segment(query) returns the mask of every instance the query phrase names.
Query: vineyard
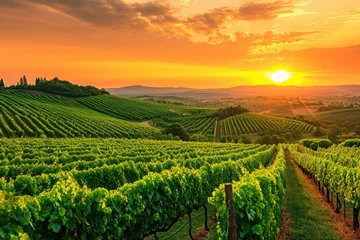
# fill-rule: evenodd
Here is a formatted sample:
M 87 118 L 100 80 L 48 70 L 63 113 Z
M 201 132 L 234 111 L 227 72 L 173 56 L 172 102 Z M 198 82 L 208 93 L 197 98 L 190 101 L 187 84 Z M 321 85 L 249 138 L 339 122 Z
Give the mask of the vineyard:
M 234 232 L 239 239 L 276 239 L 280 233 L 284 200 L 291 203 L 293 199 L 287 199 L 287 183 L 289 162 L 295 162 L 313 181 L 330 202 L 336 199 L 336 212 L 343 212 L 346 220 L 352 214 L 353 228 L 359 230 L 360 188 L 359 140 L 350 140 L 335 146 L 331 141 L 323 139 L 305 139 L 298 144 L 276 145 L 217 143 L 148 140 L 160 133 L 160 128 L 172 123 L 179 123 L 191 134 L 205 135 L 209 138 L 257 133 L 270 130 L 309 133 L 313 131 L 313 126 L 303 122 L 261 114 L 245 113 L 218 120 L 212 110 L 173 104 L 169 104 L 107 96 L 99 96 L 76 99 L 43 94 L 31 94 L 13 91 L 0 93 L 0 239 L 160 239 L 169 239 L 167 232 L 188 215 L 191 236 L 191 216 L 203 209 L 204 219 L 203 227 L 207 230 L 208 206 L 214 207 L 218 237 L 225 240 L 230 235 L 229 218 L 229 207 L 224 183 L 232 183 L 234 210 Z M 151 120 L 157 128 L 131 122 Z M 304 197 L 301 193 L 296 199 Z
M 314 116 L 310 115 L 305 116 L 306 118 L 311 119 L 315 119 L 331 123 L 335 123 L 336 124 L 352 126 L 352 127 L 357 126 L 360 122 L 360 109 L 358 108 L 352 108 L 348 109 L 342 109 L 323 112 L 315 113 L 315 115 Z
M 157 129 L 136 124 L 121 120 L 92 110 L 85 107 L 75 100 L 63 97 L 57 97 L 44 95 L 28 94 L 18 92 L 4 93 L 0 92 L 0 137 L 7 137 L 11 138 L 18 137 L 54 137 L 58 138 L 75 137 L 115 137 L 134 138 L 149 137 L 155 133 Z
M 125 98 L 121 97 L 110 96 L 101 96 L 84 98 L 77 100 L 82 104 L 87 107 L 96 111 L 116 117 L 124 120 L 135 121 L 143 121 L 152 119 L 156 118 L 169 117 L 174 117 L 178 116 L 182 113 L 197 111 L 201 108 L 194 107 L 181 105 L 180 104 L 160 103 L 148 101 Z
M 297 131 L 301 133 L 310 133 L 315 129 L 312 125 L 295 120 L 254 113 L 246 113 L 237 115 L 220 120 L 213 116 L 214 110 L 178 104 L 163 103 L 111 96 L 107 95 L 82 98 L 72 98 L 41 94 L 32 94 L 15 91 L 0 92 L 0 137 L 15 138 L 27 137 L 76 138 L 82 137 L 109 138 L 153 138 L 159 135 L 161 129 L 173 123 L 180 123 L 190 135 L 204 136 L 207 141 L 218 140 L 223 136 L 236 136 L 267 131 Z
M 261 201 L 238 210 L 252 214 L 257 213 L 247 223 L 246 233 L 241 233 L 244 237 L 265 235 L 272 236 L 278 232 L 279 218 L 284 192 L 283 150 L 274 146 L 174 142 L 170 141 L 96 139 L 32 139 L 0 140 L 0 175 L 0 212 L 1 216 L 0 235 L 4 239 L 20 237 L 25 239 L 30 236 L 35 239 L 72 238 L 76 237 L 95 239 L 104 237 L 116 239 L 141 239 L 169 227 L 181 217 L 208 204 L 209 196 L 212 203 L 219 206 L 219 219 L 223 218 L 221 208 L 221 185 L 226 182 L 235 181 L 236 187 L 234 191 L 250 191 L 255 194 L 249 198 L 265 194 Z M 275 197 L 280 205 L 273 209 L 274 202 L 267 202 L 270 196 Z M 270 192 L 262 192 L 262 187 L 276 187 Z M 267 216 L 262 220 L 258 219 L 260 215 Z M 221 227 L 226 224 L 220 220 Z
M 302 122 L 290 119 L 282 118 L 266 115 L 250 113 L 244 113 L 246 114 L 241 114 L 231 117 L 225 119 L 217 122 L 215 133 L 215 138 L 219 139 L 223 136 L 234 136 L 243 134 L 256 133 L 269 130 L 292 131 L 306 132 L 310 132 L 314 130 L 314 128 L 312 125 Z
M 329 203 L 335 202 L 336 207 L 335 211 L 339 213 L 342 207 L 343 209 L 345 219 L 347 212 L 345 208 L 351 206 L 352 212 L 353 229 L 359 229 L 359 223 L 360 193 L 360 165 L 359 161 L 360 153 L 360 149 L 355 147 L 350 148 L 342 145 L 334 146 L 324 149 L 320 148 L 316 151 L 302 146 L 303 145 L 292 145 L 289 149 L 289 153 L 295 161 L 314 181 L 322 193 L 326 196 Z M 333 198 L 336 199 L 334 202 Z
M 216 118 L 207 114 L 196 114 L 198 115 L 190 116 L 176 117 L 160 119 L 154 119 L 153 121 L 155 125 L 160 127 L 164 127 L 172 123 L 179 123 L 191 134 L 202 134 L 210 138 L 211 139 L 213 139 L 216 120 Z

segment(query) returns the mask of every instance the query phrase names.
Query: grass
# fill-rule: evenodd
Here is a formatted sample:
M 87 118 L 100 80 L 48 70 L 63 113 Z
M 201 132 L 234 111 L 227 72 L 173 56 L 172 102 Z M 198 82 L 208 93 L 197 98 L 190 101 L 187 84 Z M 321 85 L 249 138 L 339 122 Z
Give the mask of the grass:
M 287 161 L 287 182 L 288 186 L 287 191 L 287 203 L 286 210 L 290 218 L 294 222 L 290 226 L 293 230 L 290 236 L 290 239 L 308 240 L 327 239 L 341 239 L 336 233 L 333 225 L 328 215 L 327 210 L 323 208 L 319 199 L 313 193 L 307 184 L 303 179 L 300 179 L 299 173 L 296 171 L 294 163 Z
M 159 240 L 163 239 L 180 240 L 190 239 L 189 234 L 189 217 L 186 215 L 178 221 L 169 231 L 162 233 L 156 233 Z M 194 237 L 198 230 L 198 229 L 204 226 L 204 221 L 205 217 L 204 212 L 204 208 L 200 208 L 200 209 L 192 212 L 191 215 L 192 218 L 197 217 L 192 220 L 192 236 Z M 218 239 L 218 236 L 216 232 L 216 225 L 213 224 L 213 218 L 214 214 L 210 211 L 215 207 L 208 205 L 208 225 L 210 229 L 209 237 L 203 238 L 213 240 Z M 156 237 L 151 236 L 146 239 L 149 240 L 154 240 Z M 182 229 L 177 233 L 176 233 L 181 227 Z M 173 236 L 171 235 L 176 234 Z

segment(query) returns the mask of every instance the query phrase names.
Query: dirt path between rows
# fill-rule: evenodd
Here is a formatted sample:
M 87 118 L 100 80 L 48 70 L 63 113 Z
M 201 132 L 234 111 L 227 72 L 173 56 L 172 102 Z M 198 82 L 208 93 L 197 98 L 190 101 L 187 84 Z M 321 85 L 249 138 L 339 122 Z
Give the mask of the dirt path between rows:
M 315 221 L 307 221 L 311 219 L 304 219 L 305 223 L 318 223 L 322 221 L 325 225 L 323 230 L 332 226 L 335 234 L 334 238 L 322 234 L 318 234 L 324 238 L 320 238 L 316 236 L 310 236 L 307 239 L 338 239 L 338 237 L 345 240 L 349 240 L 360 239 L 360 235 L 352 230 L 350 225 L 345 220 L 342 214 L 335 213 L 334 207 L 328 203 L 326 197 L 319 192 L 314 182 L 305 174 L 302 171 L 296 164 L 289 154 L 287 156 L 287 170 L 288 178 L 287 195 L 285 207 L 282 218 L 281 232 L 278 238 L 279 240 L 292 239 L 301 239 L 296 237 L 298 234 L 295 232 L 299 229 L 296 229 L 297 224 L 290 216 L 291 211 L 287 210 L 291 201 L 296 201 L 289 195 L 295 186 L 294 179 L 299 181 L 299 183 L 306 194 L 303 198 L 309 198 L 310 208 L 311 208 L 311 204 L 318 206 L 325 216 L 317 222 L 316 215 L 309 215 Z M 298 214 L 307 214 L 303 212 L 302 206 L 298 206 L 299 210 Z M 294 193 L 292 196 L 300 197 L 301 197 L 300 193 Z M 313 228 L 319 228 L 318 224 L 314 224 Z M 329 222 L 327 227 L 325 221 Z M 311 229 L 311 225 L 307 230 Z M 295 173 L 296 178 L 293 177 Z M 294 219 L 299 217 L 297 215 Z M 311 209 L 307 210 L 311 212 Z

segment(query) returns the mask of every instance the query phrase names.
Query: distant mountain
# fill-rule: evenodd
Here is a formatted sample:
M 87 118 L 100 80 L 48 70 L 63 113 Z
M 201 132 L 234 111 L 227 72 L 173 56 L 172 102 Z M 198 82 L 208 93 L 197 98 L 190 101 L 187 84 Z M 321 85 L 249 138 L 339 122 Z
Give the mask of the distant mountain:
M 107 89 L 111 94 L 116 95 L 132 97 L 145 95 L 154 96 L 164 96 L 169 95 L 181 97 L 189 97 L 203 99 L 210 99 L 222 97 L 247 97 L 266 96 L 273 97 L 277 96 L 294 97 L 324 96 L 360 96 L 360 85 L 350 85 L 328 86 L 284 86 L 270 85 L 248 86 L 241 86 L 230 88 L 208 89 L 175 88 L 159 87 L 131 86 L 120 88 L 111 88 Z
M 182 88 L 162 87 L 152 87 L 137 85 L 133 85 L 135 86 L 128 86 L 120 88 L 109 88 L 110 93 L 114 95 L 124 96 L 135 97 L 133 96 L 152 95 L 174 95 L 179 94 L 185 92 L 192 91 L 192 89 L 190 88 Z

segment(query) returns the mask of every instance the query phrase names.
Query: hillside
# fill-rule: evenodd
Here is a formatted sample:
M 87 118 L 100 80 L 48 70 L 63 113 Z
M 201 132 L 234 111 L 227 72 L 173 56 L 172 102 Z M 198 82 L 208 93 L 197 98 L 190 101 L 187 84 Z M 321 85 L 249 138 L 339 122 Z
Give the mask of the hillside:
M 314 128 L 312 125 L 302 122 L 285 118 L 276 117 L 268 115 L 259 114 L 251 113 L 244 113 L 218 121 L 216 125 L 215 135 L 215 139 L 219 139 L 223 136 L 238 136 L 244 134 L 257 133 L 267 131 L 298 131 L 302 133 L 306 132 L 310 132 L 314 130 Z
M 109 95 L 109 96 L 103 95 L 105 96 L 100 96 L 77 99 L 78 102 L 89 108 L 99 112 L 119 118 L 124 120 L 135 121 L 143 121 L 152 119 L 156 118 L 167 117 L 174 117 L 179 116 L 182 114 L 189 114 L 193 112 L 208 111 L 205 109 L 201 109 L 196 107 L 188 106 L 180 104 L 176 104 L 157 102 L 142 100 L 133 99 L 121 97 L 113 96 Z
M 219 141 L 222 136 L 231 137 L 267 132 L 292 132 L 309 133 L 313 131 L 313 126 L 299 121 L 262 114 L 244 113 L 222 119 L 217 116 L 214 110 L 180 104 L 150 101 L 107 95 L 78 98 L 55 96 L 38 92 L 31 93 L 28 89 L 26 92 L 16 91 L 6 91 L 0 92 L 0 137 L 46 137 L 63 138 L 67 137 L 136 138 L 150 138 L 159 137 L 161 130 L 173 123 L 180 123 L 190 135 L 191 139 L 197 141 Z M 350 121 L 343 117 L 339 117 L 346 121 Z M 324 118 L 327 113 L 321 113 Z
M 119 88 L 112 88 L 106 89 L 111 92 L 110 93 L 115 95 L 132 97 L 148 95 L 165 95 L 174 94 L 174 95 L 183 93 L 184 92 L 190 91 L 193 89 L 189 88 L 185 88 L 163 87 L 150 87 L 146 86 L 134 85 L 135 86 L 130 86 Z
M 84 106 L 79 102 L 71 98 L 50 96 L 38 94 L 29 94 L 18 92 L 0 92 L 0 107 L 1 111 L 0 118 L 0 136 L 3 137 L 103 137 L 114 137 L 135 138 L 150 137 L 159 130 L 157 129 L 129 122 L 95 111 Z
M 16 90 L 27 91 L 25 90 L 39 91 L 56 95 L 71 97 L 75 98 L 80 97 L 85 97 L 103 95 L 110 95 L 105 89 L 99 89 L 93 86 L 80 86 L 72 83 L 68 81 L 62 80 L 55 78 L 51 80 L 41 79 L 43 78 L 37 78 L 34 85 L 28 84 L 25 75 L 17 85 L 10 86 L 6 89 L 12 90 Z
M 219 141 L 222 136 L 228 137 L 238 137 L 242 135 L 247 135 L 256 133 L 271 132 L 279 132 L 283 133 L 288 132 L 310 133 L 316 129 L 312 125 L 299 121 L 291 119 L 262 114 L 252 113 L 246 113 L 240 114 L 220 120 L 214 116 L 215 112 L 207 114 L 200 114 L 192 116 L 186 116 L 169 118 L 165 118 L 153 121 L 156 126 L 161 127 L 165 127 L 173 123 L 179 123 L 192 135 L 194 134 L 201 135 L 209 141 Z
M 316 113 L 313 115 L 308 115 L 304 116 L 308 119 L 311 119 L 328 122 L 329 123 L 334 123 L 343 126 L 348 126 L 351 128 L 356 127 L 354 126 L 360 125 L 360 108 L 354 108 L 352 109 L 342 109 L 323 112 Z
M 208 114 L 196 114 L 198 115 L 189 116 L 175 117 L 169 118 L 155 119 L 152 121 L 154 125 L 163 128 L 173 123 L 180 123 L 186 130 L 186 131 L 190 133 L 190 135 L 196 134 L 200 134 L 206 137 L 208 141 L 213 140 L 216 119 L 215 117 Z

